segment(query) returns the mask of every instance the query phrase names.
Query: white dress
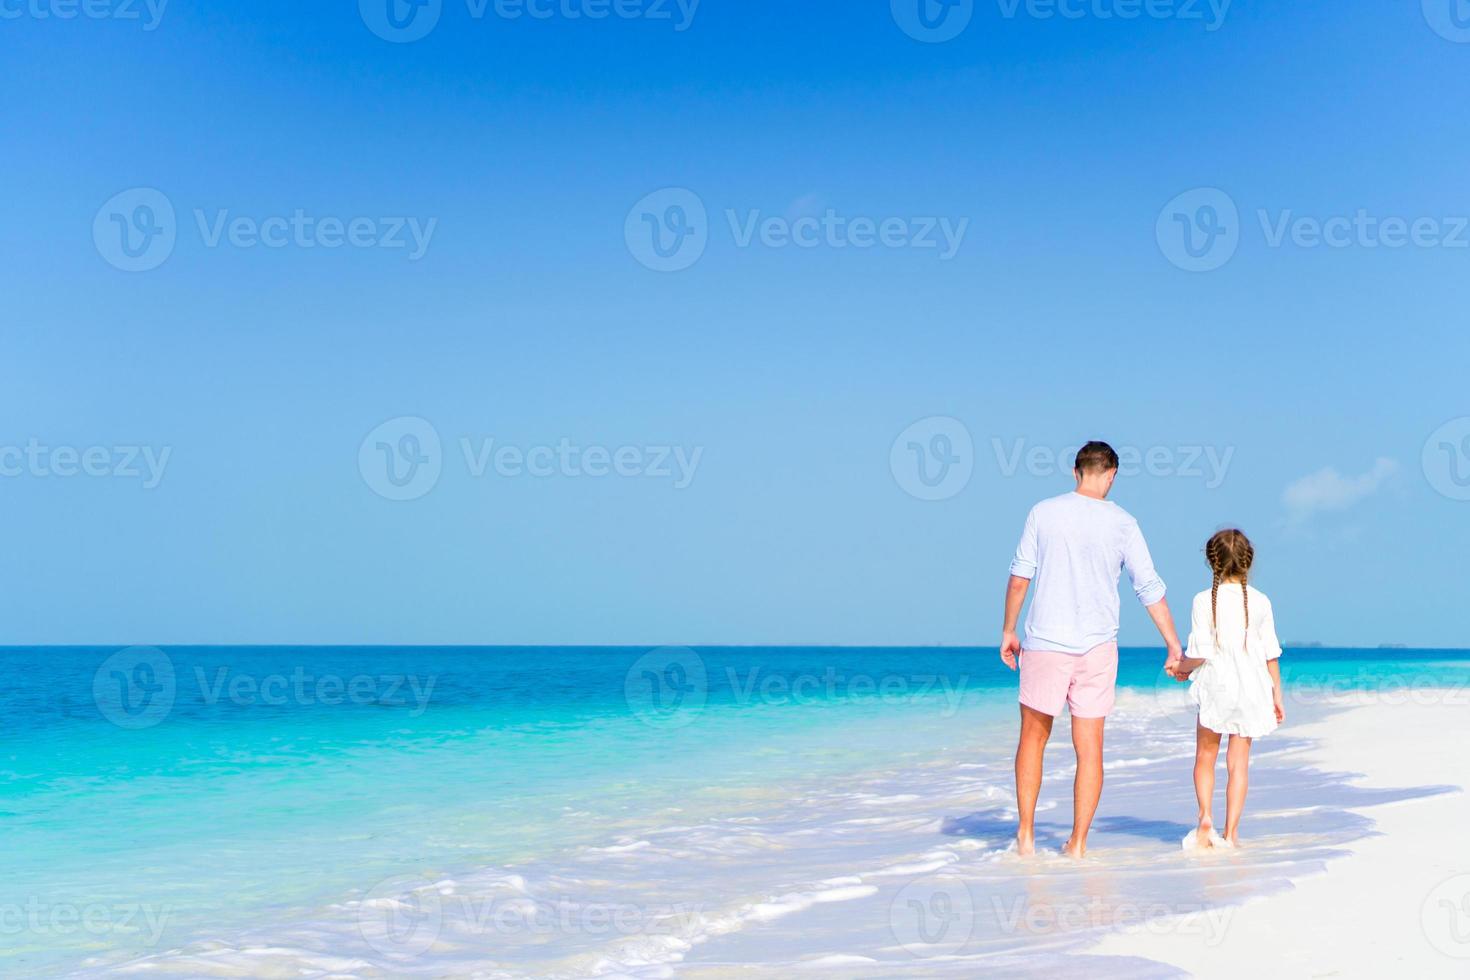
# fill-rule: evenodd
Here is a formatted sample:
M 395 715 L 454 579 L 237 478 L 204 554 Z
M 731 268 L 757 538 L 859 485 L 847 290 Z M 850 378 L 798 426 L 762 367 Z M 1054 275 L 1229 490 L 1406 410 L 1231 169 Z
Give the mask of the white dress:
M 1212 626 L 1210 590 L 1205 590 L 1194 597 L 1187 657 L 1207 660 L 1193 675 L 1190 690 L 1191 699 L 1199 706 L 1199 724 L 1217 733 L 1255 738 L 1268 734 L 1277 728 L 1272 684 L 1266 662 L 1281 657 L 1282 649 L 1276 633 L 1271 602 L 1262 592 L 1248 587 L 1249 609 L 1249 629 L 1246 624 L 1246 609 L 1240 584 L 1221 583 L 1217 596 L 1217 620 Z

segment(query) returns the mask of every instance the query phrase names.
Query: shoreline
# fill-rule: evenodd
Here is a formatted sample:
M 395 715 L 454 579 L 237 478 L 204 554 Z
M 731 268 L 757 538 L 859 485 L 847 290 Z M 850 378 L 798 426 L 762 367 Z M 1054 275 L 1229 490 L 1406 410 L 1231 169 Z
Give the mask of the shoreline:
M 1288 891 L 1256 897 L 1237 907 L 1226 930 L 1211 942 L 1202 941 L 1201 913 L 1191 913 L 1109 934 L 1086 951 L 1096 955 L 1141 957 L 1206 978 L 1263 974 L 1324 977 L 1379 977 L 1407 970 L 1417 977 L 1462 977 L 1470 970 L 1470 849 L 1452 846 L 1470 823 L 1466 770 L 1455 733 L 1462 729 L 1470 696 L 1461 688 L 1415 687 L 1405 698 L 1364 704 L 1361 692 L 1331 699 L 1329 716 L 1283 731 L 1306 740 L 1296 757 L 1313 768 L 1350 773 L 1352 785 L 1374 790 L 1436 787 L 1438 791 L 1405 799 L 1391 797 L 1346 808 L 1373 821 L 1373 833 L 1345 848 L 1346 855 L 1329 860 L 1323 872 L 1297 878 Z M 1254 813 L 1248 800 L 1243 828 L 1246 847 Z M 1222 771 L 1216 792 L 1224 792 Z

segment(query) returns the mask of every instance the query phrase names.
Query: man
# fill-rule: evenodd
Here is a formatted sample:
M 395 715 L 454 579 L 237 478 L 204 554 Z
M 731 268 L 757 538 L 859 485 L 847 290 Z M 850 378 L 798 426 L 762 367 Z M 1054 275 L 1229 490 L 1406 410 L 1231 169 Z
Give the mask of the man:
M 1118 583 L 1121 569 L 1127 568 L 1136 594 L 1147 610 L 1168 648 L 1167 670 L 1183 653 L 1165 597 L 1166 587 L 1156 572 L 1137 522 L 1125 510 L 1106 500 L 1117 474 L 1119 457 L 1107 443 L 1093 441 L 1077 452 L 1074 468 L 1076 491 L 1040 502 L 1030 512 L 1014 559 L 1006 596 L 1001 658 L 1014 671 L 1019 657 L 1021 729 L 1015 763 L 1019 823 L 1016 848 L 1021 856 L 1034 854 L 1034 814 L 1042 779 L 1044 751 L 1056 716 L 1066 703 L 1071 709 L 1073 742 L 1077 758 L 1072 832 L 1062 851 L 1075 859 L 1085 855 L 1088 833 L 1101 795 L 1104 722 L 1114 704 L 1118 659 L 1119 602 Z M 1034 580 L 1035 592 L 1027 620 L 1025 644 L 1016 635 L 1018 617 Z

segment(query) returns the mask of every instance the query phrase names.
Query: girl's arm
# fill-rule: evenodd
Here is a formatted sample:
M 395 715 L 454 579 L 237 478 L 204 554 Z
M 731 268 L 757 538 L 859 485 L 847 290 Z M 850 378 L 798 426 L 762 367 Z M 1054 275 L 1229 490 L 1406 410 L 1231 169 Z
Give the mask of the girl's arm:
M 1203 666 L 1207 661 L 1202 658 L 1181 657 L 1175 664 L 1175 670 L 1174 675 L 1176 679 L 1183 680 L 1187 679 L 1193 672 Z
M 1275 712 L 1278 723 L 1283 722 L 1285 718 L 1283 685 L 1279 665 L 1279 660 L 1274 658 L 1267 661 L 1268 671 L 1272 681 Z

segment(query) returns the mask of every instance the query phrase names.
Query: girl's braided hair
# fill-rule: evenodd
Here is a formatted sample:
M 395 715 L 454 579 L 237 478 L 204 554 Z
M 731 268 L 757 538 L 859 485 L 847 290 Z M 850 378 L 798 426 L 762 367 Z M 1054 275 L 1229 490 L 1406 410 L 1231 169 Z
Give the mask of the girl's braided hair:
M 1211 599 L 1212 613 L 1212 625 L 1217 628 L 1217 608 L 1218 590 L 1223 580 L 1236 579 L 1242 585 L 1247 633 L 1249 624 L 1248 592 L 1246 585 L 1254 554 L 1253 546 L 1242 531 L 1233 528 L 1219 531 L 1209 539 L 1205 547 L 1205 554 L 1213 574 Z

